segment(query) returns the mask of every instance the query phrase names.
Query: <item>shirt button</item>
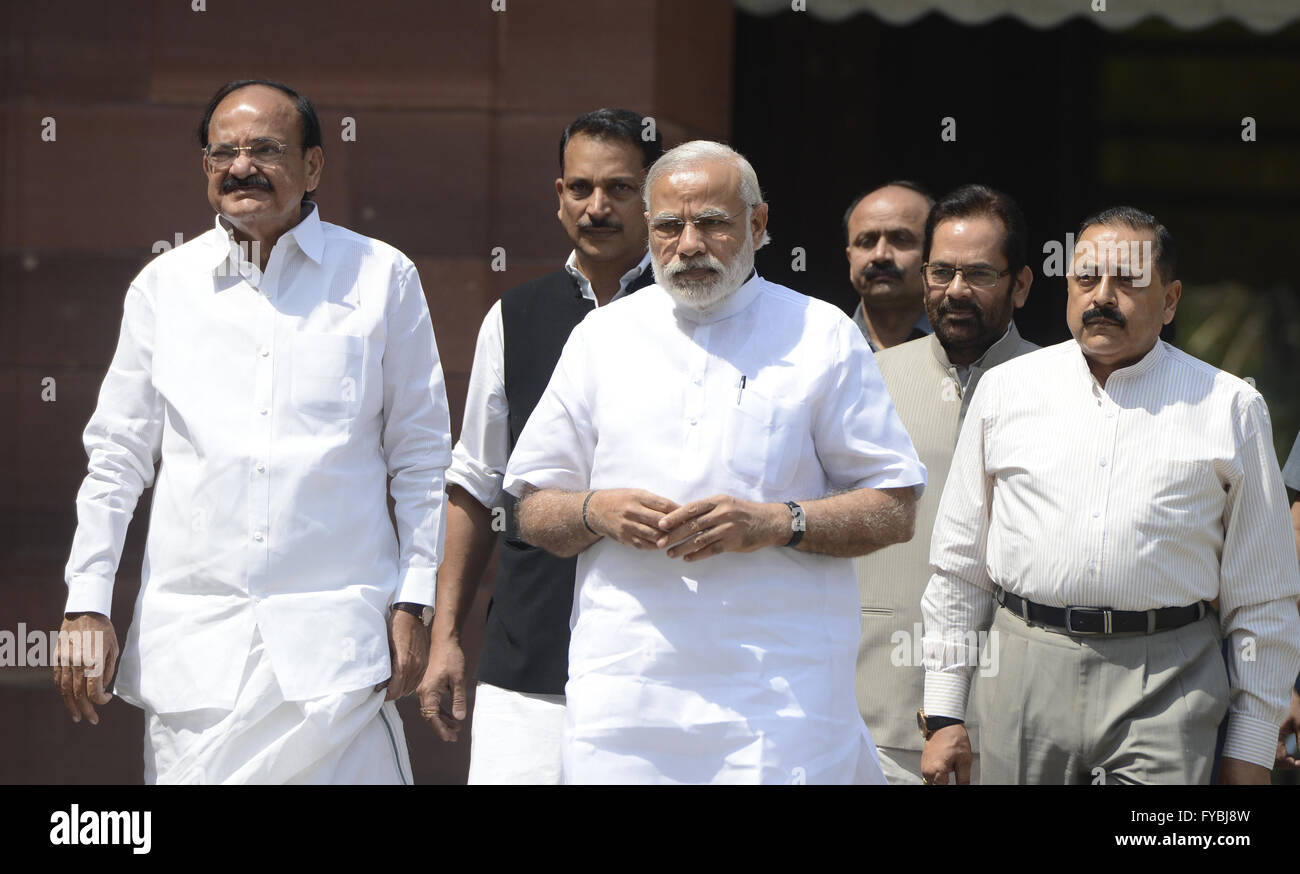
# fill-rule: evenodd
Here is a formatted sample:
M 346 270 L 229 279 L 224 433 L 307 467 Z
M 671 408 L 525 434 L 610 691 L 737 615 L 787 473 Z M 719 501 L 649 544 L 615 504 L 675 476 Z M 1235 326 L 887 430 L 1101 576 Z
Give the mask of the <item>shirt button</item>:
M 689 419 L 689 424 L 693 426 L 697 425 L 697 419 L 693 418 Z
M 259 351 L 260 356 L 264 358 L 269 356 L 269 350 L 265 347 L 261 347 Z
M 259 410 L 260 414 L 264 416 L 268 414 L 269 410 L 265 407 Z
M 253 539 L 258 542 L 262 542 L 265 538 L 261 532 L 254 532 Z
M 1100 460 L 1100 466 L 1104 467 L 1108 464 L 1106 458 L 1102 457 Z
M 1101 514 L 1100 511 L 1093 511 L 1092 516 L 1095 519 L 1099 518 Z
M 256 470 L 260 473 L 265 471 L 265 465 L 259 462 L 256 466 Z

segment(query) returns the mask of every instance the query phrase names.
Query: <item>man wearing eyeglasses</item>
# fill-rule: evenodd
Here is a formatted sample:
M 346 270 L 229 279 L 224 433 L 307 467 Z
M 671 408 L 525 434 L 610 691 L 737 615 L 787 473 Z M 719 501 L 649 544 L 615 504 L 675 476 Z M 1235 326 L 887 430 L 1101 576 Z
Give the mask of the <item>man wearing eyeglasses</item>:
M 563 775 L 569 783 L 883 783 L 869 734 L 856 709 L 852 676 L 859 615 L 851 558 L 911 535 L 914 494 L 926 481 L 860 332 L 837 308 L 765 281 L 754 270 L 754 251 L 767 240 L 768 209 L 750 163 L 725 145 L 699 141 L 676 147 L 650 168 L 644 188 L 655 284 L 616 306 L 598 309 L 573 330 L 548 387 L 510 458 L 504 488 L 520 495 L 521 537 L 558 555 L 578 555 L 564 738 Z
M 628 110 L 604 108 L 581 115 L 565 128 L 559 143 L 560 177 L 555 180 L 558 216 L 574 247 L 562 268 L 507 291 L 485 316 L 478 338 L 461 432 L 448 473 L 447 555 L 438 577 L 438 600 L 428 667 L 419 689 L 423 714 L 443 741 L 456 741 L 467 713 L 465 659 L 459 640 L 485 566 L 500 531 L 497 570 L 479 663 L 471 737 L 470 784 L 555 784 L 561 782 L 561 737 L 575 566 L 573 558 L 559 558 L 520 540 L 514 521 L 514 498 L 501 489 L 510 452 L 547 385 L 570 331 L 592 310 L 622 299 L 652 282 L 640 189 L 646 169 L 662 154 L 662 138 L 641 115 Z M 504 524 L 493 526 L 493 510 L 504 510 Z
M 140 591 L 117 678 L 115 693 L 146 712 L 145 777 L 149 783 L 410 783 L 410 764 L 394 699 L 413 691 L 423 672 L 442 540 L 442 480 L 451 455 L 448 412 L 438 352 L 421 283 L 413 263 L 393 247 L 324 222 L 312 198 L 325 168 L 319 122 L 310 101 L 280 82 L 240 80 L 221 87 L 209 102 L 198 131 L 215 228 L 147 264 L 128 289 L 119 344 L 85 435 L 90 471 L 77 497 L 78 525 L 68 565 L 65 630 L 99 632 L 108 643 L 102 664 L 58 666 L 55 679 L 72 717 L 96 722 L 119 654 L 109 611 L 123 540 L 139 495 L 157 477 Z M 397 530 L 387 512 L 390 478 Z
M 1281 724 L 1300 663 L 1300 576 L 1266 404 L 1251 386 L 1162 342 L 1160 330 L 1173 319 L 1181 294 L 1172 235 L 1153 215 L 1118 206 L 1084 220 L 1067 277 L 1067 319 L 1073 338 L 1001 365 L 985 375 L 967 413 L 938 510 L 931 547 L 932 576 L 923 596 L 924 714 L 951 724 L 929 725 L 921 772 L 932 783 L 963 782 L 972 755 L 964 720 L 972 675 L 985 662 L 998 664 L 974 683 L 972 709 L 979 722 L 982 783 L 1204 783 L 1210 778 L 1219 723 L 1229 714 L 1219 779 L 1228 783 L 1268 783 Z M 1220 639 L 1229 641 L 1226 672 Z
M 882 768 L 892 783 L 922 783 L 921 753 L 925 736 L 943 723 L 933 718 L 918 731 L 917 707 L 922 697 L 924 678 L 919 656 L 922 632 L 920 599 L 930 575 L 929 544 L 939 502 L 963 418 L 982 375 L 992 368 L 1037 348 L 1020 337 L 1012 318 L 1014 311 L 1025 304 L 1034 275 L 1027 261 L 1028 230 L 1021 210 L 1008 195 L 982 185 L 965 185 L 944 196 L 929 212 L 920 252 L 926 309 L 935 333 L 877 353 L 877 364 L 899 415 L 927 472 L 928 488 L 917 504 L 917 532 L 913 539 L 857 559 L 862 611 L 862 634 L 857 667 L 859 707 L 878 745 Z M 978 756 L 972 757 L 971 780 L 978 781 Z M 972 737 L 977 738 L 975 725 L 967 724 Z

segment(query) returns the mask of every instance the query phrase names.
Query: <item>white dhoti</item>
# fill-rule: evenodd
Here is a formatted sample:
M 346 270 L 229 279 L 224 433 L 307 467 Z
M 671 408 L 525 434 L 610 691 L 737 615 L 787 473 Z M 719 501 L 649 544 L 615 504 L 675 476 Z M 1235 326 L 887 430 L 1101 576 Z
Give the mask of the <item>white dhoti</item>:
M 565 696 L 521 693 L 479 682 L 476 688 L 471 735 L 471 755 L 468 781 L 469 785 L 500 784 L 556 785 L 562 782 L 562 746 L 565 712 Z
M 146 708 L 145 753 L 145 782 L 155 784 L 407 784 L 413 783 L 402 724 L 394 702 L 384 702 L 385 692 L 366 688 L 300 701 L 286 701 L 276 680 L 259 632 L 255 634 L 234 709 L 203 709 L 174 713 L 157 713 Z

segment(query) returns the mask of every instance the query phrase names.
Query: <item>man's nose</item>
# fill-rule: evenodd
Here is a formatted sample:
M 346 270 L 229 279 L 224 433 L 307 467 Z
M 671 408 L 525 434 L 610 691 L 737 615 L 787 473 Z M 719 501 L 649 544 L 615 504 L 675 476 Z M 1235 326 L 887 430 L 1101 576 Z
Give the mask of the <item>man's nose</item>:
M 1104 272 L 1100 277 L 1093 294 L 1092 302 L 1094 306 L 1116 306 L 1118 302 L 1116 291 L 1116 277 Z
M 703 234 L 695 227 L 694 223 L 688 221 L 684 225 L 679 238 L 677 249 L 679 256 L 689 256 L 702 253 L 706 250 Z
M 947 297 L 958 300 L 969 300 L 973 295 L 973 290 L 966 281 L 964 272 L 959 271 L 955 274 L 946 291 Z
M 878 240 L 876 244 L 870 251 L 870 262 L 875 263 L 889 262 L 893 260 L 892 255 L 892 250 L 889 246 L 885 237 L 882 235 Z
M 595 187 L 591 196 L 588 202 L 587 209 L 588 213 L 594 216 L 600 216 L 608 213 L 611 207 L 611 202 L 605 191 L 602 187 Z
M 237 154 L 228 171 L 230 175 L 242 179 L 254 174 L 255 166 L 248 152 L 240 150 Z

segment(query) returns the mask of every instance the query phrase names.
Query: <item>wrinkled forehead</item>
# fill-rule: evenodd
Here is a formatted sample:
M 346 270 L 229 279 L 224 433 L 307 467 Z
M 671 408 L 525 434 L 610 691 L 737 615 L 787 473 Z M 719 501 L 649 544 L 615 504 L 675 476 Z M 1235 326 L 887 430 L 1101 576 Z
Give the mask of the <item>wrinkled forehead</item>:
M 1143 276 L 1153 275 L 1155 255 L 1155 238 L 1152 232 L 1123 225 L 1095 225 L 1087 228 L 1074 245 L 1072 253 L 1072 271 L 1076 273 L 1086 272 L 1116 275 Z
M 296 107 L 289 97 L 276 89 L 255 85 L 239 89 L 226 96 L 215 109 L 209 124 L 209 139 L 214 142 L 234 142 L 244 138 L 272 137 L 289 144 L 301 139 L 301 125 Z
M 734 165 L 722 162 L 703 162 L 674 170 L 657 180 L 650 190 L 650 214 L 654 215 L 664 212 L 679 213 L 685 209 L 694 213 L 713 208 L 729 214 L 744 206 L 740 191 L 740 172 Z

